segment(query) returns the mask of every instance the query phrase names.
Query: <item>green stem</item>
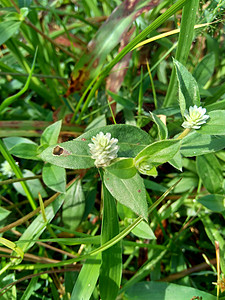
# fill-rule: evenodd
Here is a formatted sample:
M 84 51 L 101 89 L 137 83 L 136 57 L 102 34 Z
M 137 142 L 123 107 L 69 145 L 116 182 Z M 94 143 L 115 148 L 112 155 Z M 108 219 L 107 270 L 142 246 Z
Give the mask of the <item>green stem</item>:
M 177 138 L 178 139 L 182 139 L 192 130 L 190 128 L 186 128 Z

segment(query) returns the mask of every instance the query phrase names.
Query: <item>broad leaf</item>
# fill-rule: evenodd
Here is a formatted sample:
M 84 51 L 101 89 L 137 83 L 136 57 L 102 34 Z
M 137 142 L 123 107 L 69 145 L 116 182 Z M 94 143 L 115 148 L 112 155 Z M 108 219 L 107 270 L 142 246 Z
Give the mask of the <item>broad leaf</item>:
M 76 139 L 71 141 L 59 144 L 56 146 L 50 146 L 39 155 L 43 160 L 51 163 L 65 168 L 76 169 L 80 169 L 89 168 L 94 166 L 94 161 L 91 157 L 91 155 L 88 144 L 92 142 L 91 138 L 97 135 L 101 130 L 104 134 L 108 132 L 111 133 L 111 136 L 118 139 L 119 150 L 118 155 L 120 157 L 136 157 L 134 156 L 147 145 L 151 143 L 151 137 L 147 133 L 140 129 L 134 126 L 128 125 L 112 125 L 90 130 L 83 134 Z
M 33 143 L 21 143 L 17 145 L 15 145 L 12 149 L 11 147 L 10 154 L 11 154 L 17 157 L 27 159 L 35 160 L 39 160 L 41 159 L 37 156 L 38 154 L 38 145 Z
M 57 192 L 64 193 L 66 190 L 66 173 L 64 168 L 50 164 L 51 163 L 46 163 L 43 168 L 42 176 L 44 182 L 48 187 Z
M 220 164 L 214 154 L 210 153 L 205 155 L 199 156 L 197 158 L 197 171 L 205 187 L 210 193 L 214 194 L 218 193 L 223 193 L 223 177 L 222 168 Z
M 27 185 L 33 197 L 33 198 L 37 199 L 38 197 L 38 193 L 40 193 L 43 199 L 47 197 L 47 194 L 41 183 L 42 182 L 38 179 L 34 179 L 26 182 Z M 17 182 L 13 183 L 14 188 L 16 189 L 18 193 L 23 194 L 21 195 L 26 196 L 26 194 L 23 188 L 20 183 L 21 182 Z M 35 174 L 29 170 L 24 170 L 23 174 L 24 178 L 26 177 L 30 177 L 35 176 Z
M 215 55 L 212 51 L 211 53 L 208 53 L 200 62 L 196 67 L 194 70 L 193 75 L 198 83 L 199 84 L 202 86 L 204 86 L 211 77 L 214 71 L 215 63 Z
M 68 191 L 65 197 L 65 202 L 63 206 L 62 217 L 63 222 L 66 228 L 68 228 L 71 230 L 75 230 L 80 223 L 82 219 L 84 213 L 85 207 L 85 199 L 84 194 L 82 188 L 81 181 L 80 179 L 75 181 L 72 188 Z
M 134 164 L 134 160 L 131 158 L 122 158 L 120 159 L 116 159 L 118 160 L 113 163 L 109 165 L 111 166 L 106 167 L 107 171 L 111 173 L 120 178 L 122 178 L 124 179 L 133 177 L 137 172 L 137 170 Z
M 105 170 L 104 177 L 104 184 L 115 199 L 122 204 L 130 208 L 134 212 L 138 215 L 140 215 L 146 219 L 148 214 L 147 210 L 146 193 L 143 181 L 139 174 L 137 174 L 131 178 L 127 179 L 122 179 L 112 174 Z
M 41 145 L 45 145 L 45 144 L 49 146 L 56 144 L 58 140 L 58 138 L 60 131 L 62 123 L 61 119 L 60 121 L 56 122 L 53 124 L 47 127 L 42 134 L 40 142 Z
M 206 124 L 202 125 L 198 132 L 202 134 L 219 135 L 225 135 L 225 110 L 215 110 L 217 111 L 212 111 L 207 114 L 211 117 L 206 121 Z
M 5 145 L 9 151 L 15 146 L 21 143 L 29 144 L 33 144 L 37 145 L 36 143 L 31 140 L 27 138 L 21 137 L 7 137 L 9 138 L 4 138 L 3 140 Z
M 190 157 L 197 156 L 217 151 L 225 148 L 225 138 L 222 136 L 215 136 L 207 134 L 200 134 L 198 129 L 198 131 L 194 131 L 190 133 L 185 137 L 182 140 L 181 151 L 180 149 L 181 154 L 185 156 L 186 157 Z
M 215 194 L 211 194 L 213 195 L 207 195 L 198 199 L 197 201 L 206 207 L 214 212 L 221 212 L 225 210 L 225 196 L 223 195 Z
M 179 101 L 181 113 L 183 115 L 186 109 L 187 109 L 191 106 L 195 105 L 200 106 L 200 100 L 199 89 L 196 81 L 194 78 L 182 64 L 178 61 L 174 59 L 174 64 L 176 69 L 176 73 L 178 81 L 179 91 Z
M 160 300 L 171 300 L 178 299 L 189 300 L 194 299 L 213 300 L 217 300 L 216 296 L 210 294 L 200 290 L 187 286 L 183 286 L 171 283 L 161 282 L 157 282 L 151 281 L 153 282 L 139 282 L 133 285 L 126 291 L 123 300 L 145 300 L 149 299 Z
M 38 144 L 37 144 L 29 139 L 21 137 L 9 137 L 3 139 L 4 143 L 11 154 L 18 157 L 28 159 L 37 160 L 41 160 L 37 157 L 38 151 Z
M 179 150 L 180 146 L 180 141 L 178 140 L 164 140 L 157 142 L 153 143 L 142 150 L 135 158 L 135 164 L 138 170 L 143 174 L 150 175 L 148 172 L 149 171 L 163 163 L 167 162 L 172 159 Z
M 132 231 L 133 234 L 140 238 L 152 240 L 152 239 L 156 239 L 156 238 L 151 228 L 147 222 L 143 221 L 135 227 Z M 125 219 L 125 223 L 126 225 L 130 225 L 134 220 L 135 219 Z

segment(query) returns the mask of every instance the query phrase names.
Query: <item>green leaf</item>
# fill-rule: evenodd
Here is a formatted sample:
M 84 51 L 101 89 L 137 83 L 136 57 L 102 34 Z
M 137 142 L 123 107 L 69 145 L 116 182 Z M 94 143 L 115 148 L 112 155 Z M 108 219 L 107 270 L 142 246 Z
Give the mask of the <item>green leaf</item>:
M 19 300 L 28 300 L 32 297 L 31 296 L 33 293 L 37 288 L 36 284 L 37 284 L 39 278 L 37 277 L 33 277 L 30 281 L 25 291 L 23 291 L 22 298 Z
M 135 103 L 128 99 L 126 99 L 113 92 L 109 90 L 107 90 L 107 92 L 116 102 L 120 104 L 125 108 L 129 110 L 133 110 L 135 107 Z
M 37 156 L 38 154 L 38 145 L 34 143 L 21 143 L 17 145 L 10 149 L 10 154 L 11 154 L 17 157 L 27 159 L 35 160 L 39 160 L 41 159 Z
M 199 63 L 194 70 L 193 75 L 198 83 L 199 85 L 204 86 L 208 81 L 211 77 L 214 71 L 215 65 L 215 55 L 212 51 L 211 53 L 208 53 Z
M 62 217 L 63 222 L 65 226 L 71 230 L 75 230 L 80 223 L 82 219 L 84 213 L 85 207 L 85 197 L 82 188 L 81 181 L 80 179 L 75 181 L 72 188 L 68 191 L 65 198 L 65 202 L 63 206 Z
M 96 128 L 100 128 L 104 126 L 106 126 L 106 119 L 105 115 L 101 115 L 97 117 L 89 124 L 88 125 L 85 129 L 85 133 L 86 132 L 92 129 Z
M 60 120 L 51 125 L 46 128 L 42 134 L 40 142 L 41 145 L 45 145 L 45 144 L 49 146 L 53 145 L 57 143 L 59 134 L 61 129 L 62 121 Z
M 107 167 L 104 169 L 107 169 L 107 171 L 120 178 L 125 179 L 133 177 L 137 172 L 137 170 L 134 165 L 134 160 L 131 158 L 120 158 L 122 159 L 118 159 Z
M 214 212 L 221 212 L 225 210 L 225 199 L 224 195 L 214 194 L 210 195 L 207 195 L 203 197 L 199 198 L 198 199 L 197 201 L 206 207 Z
M 138 170 L 143 174 L 144 174 L 148 175 L 148 171 L 153 169 L 151 168 L 156 167 L 172 159 L 177 152 L 179 151 L 180 145 L 180 141 L 178 140 L 162 140 L 164 141 L 159 141 L 151 144 L 142 150 L 135 158 L 135 164 Z
M 118 140 L 119 149 L 118 156 L 121 157 L 133 157 L 148 144 L 151 142 L 151 137 L 147 133 L 140 129 L 134 126 L 128 125 L 112 125 L 90 130 L 83 134 L 76 139 L 71 141 L 59 144 L 56 146 L 50 146 L 39 155 L 43 160 L 62 167 L 73 169 L 80 169 L 89 168 L 94 166 L 94 161 L 91 157 L 89 149 L 88 144 L 91 143 L 91 138 L 97 134 L 101 131 L 105 134 L 105 133 L 109 132 L 113 138 L 117 138 Z
M 189 0 L 184 3 L 183 11 L 182 9 L 182 14 L 180 30 L 177 48 L 176 51 L 175 59 L 181 63 L 185 66 L 188 58 L 190 54 L 190 50 L 193 40 L 195 32 L 194 31 L 194 27 L 196 23 L 196 17 L 198 10 L 199 0 Z M 174 65 L 170 79 L 169 85 L 167 89 L 167 93 L 164 102 L 164 107 L 169 107 L 174 105 L 177 101 L 177 83 L 176 76 L 175 67 Z
M 101 264 L 101 254 L 97 254 L 99 255 L 94 256 L 86 261 L 83 266 L 80 272 L 72 292 L 70 300 L 89 300 L 92 294 L 99 276 L 99 272 Z
M 182 157 L 180 153 L 180 152 L 181 151 L 177 152 L 174 156 L 169 162 L 169 164 L 170 164 L 174 167 L 180 171 L 182 171 L 183 164 L 182 163 Z
M 32 144 L 37 145 L 37 143 L 36 143 L 31 140 L 27 138 L 19 137 L 7 137 L 9 138 L 4 138 L 3 141 L 5 145 L 9 151 L 15 146 L 18 144 L 24 143 L 27 144 Z
M 146 219 L 148 214 L 147 210 L 146 193 L 143 181 L 139 174 L 137 174 L 131 178 L 126 179 L 122 179 L 112 174 L 105 170 L 104 177 L 104 184 L 115 199 L 122 204 L 130 208 L 134 212 L 138 215 L 140 215 Z
M 46 163 L 43 168 L 42 176 L 44 182 L 48 187 L 57 192 L 64 193 L 66 190 L 66 173 L 64 168 L 50 164 L 51 163 Z
M 139 282 L 133 285 L 126 291 L 124 296 L 124 300 L 145 300 L 149 299 L 160 300 L 174 300 L 174 296 L 177 299 L 190 300 L 195 298 L 193 297 L 198 297 L 196 299 L 211 300 L 217 300 L 216 296 L 214 296 L 205 292 L 191 287 L 178 285 L 177 284 L 162 282 L 157 282 L 151 281 L 153 282 Z
M 102 253 L 102 263 L 100 271 L 99 284 L 100 294 L 102 300 L 112 300 L 116 299 L 120 287 L 122 272 L 122 246 L 120 241 Z M 102 222 L 101 241 L 103 246 L 107 242 L 118 234 L 119 234 L 119 226 L 118 217 L 117 213 L 115 200 L 109 192 L 103 182 L 103 218 Z
M 150 111 L 150 115 L 152 119 L 157 126 L 159 139 L 162 140 L 167 139 L 168 135 L 168 131 L 166 126 L 161 120 L 158 116 L 151 112 Z
M 156 239 L 156 238 L 151 228 L 147 222 L 143 221 L 135 227 L 132 231 L 133 234 L 140 238 L 152 240 L 152 239 Z M 133 219 L 125 219 L 125 224 L 127 225 L 132 223 L 133 221 Z
M 211 117 L 206 121 L 206 124 L 202 125 L 198 132 L 202 134 L 219 135 L 225 135 L 225 110 L 215 110 L 217 111 L 212 111 L 207 114 Z
M 0 23 L 0 45 L 1 45 L 7 41 L 19 28 L 21 24 L 21 22 L 13 20 L 14 21 L 5 21 Z
M 41 183 L 42 182 L 38 179 L 34 179 L 26 182 L 27 185 L 31 193 L 33 198 L 37 199 L 38 197 L 38 193 L 40 193 L 43 199 L 47 197 L 47 194 Z M 13 185 L 17 191 L 18 192 L 24 196 L 26 196 L 26 194 L 23 188 L 20 183 L 21 182 L 14 182 Z M 23 178 L 35 176 L 35 174 L 29 170 L 26 170 L 26 168 L 23 172 Z
M 197 158 L 197 171 L 205 187 L 210 193 L 214 194 L 218 193 L 218 194 L 223 192 L 223 175 L 221 166 L 214 154 L 210 153 L 205 155 L 199 156 Z
M 182 140 L 181 151 L 180 149 L 181 154 L 185 156 L 186 157 L 190 157 L 197 156 L 213 152 L 215 152 L 224 148 L 225 148 L 225 138 L 222 136 L 216 136 L 205 134 L 204 135 L 199 133 L 199 129 L 198 131 L 194 131 L 190 133 L 185 137 Z
M 174 59 L 174 65 L 175 65 L 178 82 L 179 90 L 179 103 L 182 116 L 184 115 L 185 110 L 189 108 L 191 106 L 197 105 L 199 108 L 200 104 L 200 100 L 199 89 L 196 81 L 194 78 L 182 64 L 178 61 Z

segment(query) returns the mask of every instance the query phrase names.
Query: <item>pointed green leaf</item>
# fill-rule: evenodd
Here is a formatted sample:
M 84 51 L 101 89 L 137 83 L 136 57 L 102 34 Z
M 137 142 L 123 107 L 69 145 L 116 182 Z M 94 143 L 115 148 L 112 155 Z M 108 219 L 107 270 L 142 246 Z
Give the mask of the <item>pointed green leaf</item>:
M 178 61 L 174 59 L 174 64 L 176 69 L 176 73 L 178 81 L 179 91 L 179 101 L 181 113 L 183 115 L 186 109 L 187 109 L 191 106 L 197 105 L 199 108 L 200 104 L 200 100 L 199 89 L 196 81 L 194 78 L 182 64 Z
M 42 134 L 40 142 L 41 145 L 45 145 L 45 144 L 49 146 L 53 145 L 57 143 L 59 134 L 61 129 L 62 121 L 60 120 L 47 127 Z
M 84 213 L 85 207 L 85 198 L 82 187 L 81 183 L 81 179 L 75 181 L 72 188 L 68 191 L 65 198 L 65 202 L 63 206 L 62 217 L 63 222 L 65 226 L 71 230 L 75 230 L 80 223 L 82 219 Z
M 225 210 L 225 196 L 223 195 L 215 194 L 211 194 L 213 195 L 207 195 L 203 197 L 197 199 L 199 200 L 196 200 L 207 208 L 213 211 L 214 212 L 221 212 Z
M 116 176 L 105 170 L 104 177 L 104 184 L 115 199 L 122 204 L 130 208 L 134 212 L 138 215 L 140 215 L 146 219 L 148 214 L 147 210 L 146 193 L 143 181 L 139 174 L 137 174 L 131 178 L 126 179 L 122 179 Z
M 138 170 L 143 174 L 144 174 L 148 175 L 148 171 L 152 170 L 153 167 L 156 167 L 172 159 L 179 150 L 180 146 L 180 141 L 178 140 L 162 140 L 164 141 L 159 141 L 151 144 L 143 149 L 135 158 L 135 164 Z
M 21 143 L 17 145 L 16 145 L 10 149 L 10 154 L 11 154 L 17 157 L 27 159 L 36 160 L 40 160 L 37 155 L 38 155 L 38 145 L 34 143 Z
M 156 239 L 156 238 L 151 228 L 147 222 L 143 221 L 135 227 L 132 231 L 133 234 L 140 238 L 152 240 L 152 239 Z M 126 220 L 125 218 L 125 225 L 126 223 L 131 224 L 133 220 L 134 219 L 130 219 Z
M 102 253 L 102 263 L 100 271 L 99 284 L 100 294 L 102 300 L 115 300 L 119 291 L 122 273 L 122 247 L 121 242 L 119 242 Z M 118 234 L 119 234 L 119 226 L 118 217 L 117 213 L 115 200 L 109 192 L 103 182 L 103 213 L 102 228 L 101 237 L 102 245 L 107 242 Z
M 211 77 L 214 71 L 215 63 L 215 55 L 212 51 L 211 53 L 208 53 L 198 64 L 194 70 L 193 75 L 198 83 L 199 84 L 202 86 L 204 86 Z
M 190 157 L 197 156 L 220 150 L 224 148 L 225 148 L 225 140 L 224 136 L 215 136 L 207 134 L 200 134 L 198 129 L 198 131 L 194 131 L 190 133 L 185 137 L 182 140 L 182 144 L 180 152 L 186 157 Z
M 218 193 L 223 193 L 223 175 L 222 168 L 218 160 L 214 154 L 213 153 L 209 153 L 209 154 L 198 156 L 196 161 L 197 163 L 197 171 L 205 187 L 210 193 L 214 194 Z
M 70 300 L 89 300 L 92 294 L 99 276 L 99 272 L 101 264 L 101 253 L 95 256 L 94 256 L 86 261 L 83 266 L 76 281 L 75 285 L 72 292 Z
M 26 182 L 27 185 L 31 193 L 33 198 L 37 199 L 38 197 L 38 193 L 40 193 L 43 199 L 47 197 L 47 194 L 40 180 L 38 179 L 34 179 Z M 17 182 L 13 183 L 14 188 L 21 194 L 24 196 L 26 196 L 26 194 L 20 182 Z M 23 172 L 23 177 L 31 177 L 36 175 L 31 171 L 25 169 Z
M 167 139 L 168 135 L 168 131 L 166 126 L 157 115 L 151 112 L 150 111 L 150 115 L 152 119 L 156 125 L 157 126 L 159 139 L 162 140 Z
M 57 192 L 64 193 L 66 190 L 66 173 L 64 168 L 50 164 L 51 163 L 46 163 L 43 168 L 42 175 L 43 180 L 46 185 L 53 190 Z

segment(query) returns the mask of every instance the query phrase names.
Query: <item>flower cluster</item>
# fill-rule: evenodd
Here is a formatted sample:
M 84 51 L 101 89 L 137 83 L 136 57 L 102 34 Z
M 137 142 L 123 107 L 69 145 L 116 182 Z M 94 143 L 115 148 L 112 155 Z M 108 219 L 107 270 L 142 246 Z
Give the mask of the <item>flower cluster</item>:
M 201 107 L 197 107 L 195 104 L 192 108 L 192 106 L 189 107 L 189 114 L 187 110 L 185 111 L 184 116 L 186 120 L 186 121 L 183 122 L 182 126 L 185 128 L 189 128 L 198 129 L 200 128 L 202 124 L 206 123 L 206 121 L 209 117 L 209 115 L 206 115 L 206 109 Z
M 15 174 L 13 170 L 8 162 L 9 161 L 4 161 L 1 165 L 0 171 L 2 172 L 2 175 L 7 176 L 9 178 L 11 177 Z M 15 163 L 18 165 L 18 162 Z
M 95 159 L 95 163 L 96 167 L 101 167 L 108 166 L 111 162 L 111 161 L 117 157 L 117 153 L 119 149 L 119 146 L 117 145 L 118 139 L 114 138 L 111 138 L 111 134 L 109 133 L 103 134 L 105 133 L 101 132 L 91 139 L 93 143 L 89 143 L 88 146 L 90 147 L 90 151 L 92 155 L 91 158 Z

